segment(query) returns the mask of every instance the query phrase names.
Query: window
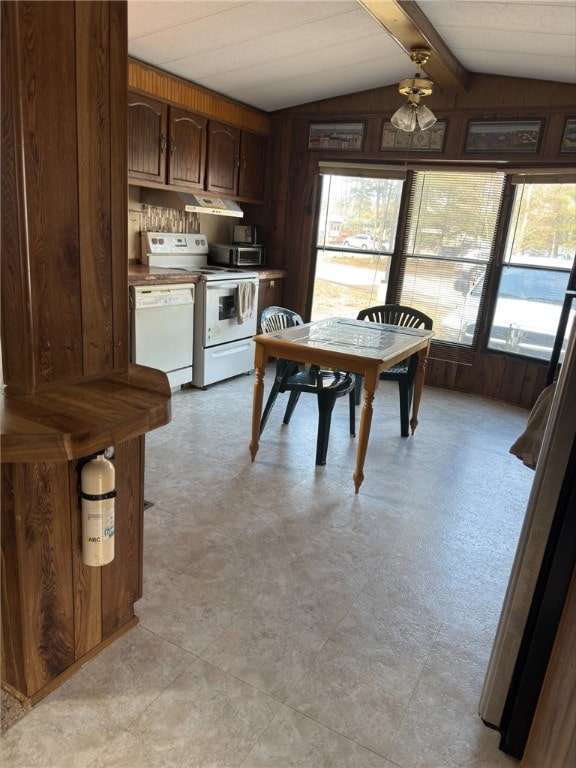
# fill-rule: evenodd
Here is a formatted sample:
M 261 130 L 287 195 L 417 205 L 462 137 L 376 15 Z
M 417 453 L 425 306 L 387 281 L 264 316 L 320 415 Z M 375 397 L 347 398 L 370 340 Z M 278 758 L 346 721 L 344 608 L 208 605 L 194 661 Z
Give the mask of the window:
M 344 168 L 323 172 L 316 258 L 316 267 L 311 318 L 316 319 L 331 316 L 356 317 L 360 309 L 379 303 L 386 292 L 391 255 L 395 241 L 403 184 L 400 178 L 369 178 L 346 175 Z
M 483 310 L 487 268 L 493 257 L 493 245 L 500 212 L 505 176 L 499 172 L 415 171 L 408 213 L 406 241 L 403 248 L 400 293 L 400 303 L 412 306 L 431 316 L 434 321 L 434 339 L 433 356 L 465 362 L 471 359 L 476 340 L 477 321 Z
M 550 359 L 576 247 L 576 183 L 524 182 L 519 178 L 515 183 L 513 208 L 506 244 L 505 254 L 487 348 L 546 360 Z M 574 317 L 573 310 L 566 333 L 567 338 Z M 562 360 L 567 341 L 565 337 L 561 355 Z
M 564 178 L 551 175 L 507 177 L 504 172 L 490 169 L 443 170 L 407 170 L 407 184 L 399 173 L 389 169 L 356 166 L 356 170 L 334 167 L 321 169 L 323 183 L 319 218 L 312 319 L 333 316 L 355 317 L 361 308 L 385 303 L 388 299 L 417 308 L 434 318 L 434 333 L 431 357 L 470 364 L 481 342 L 488 350 L 549 361 L 576 249 L 576 186 L 573 176 Z M 507 231 L 498 241 L 501 245 L 496 253 L 495 245 L 504 203 L 506 207 Z M 406 211 L 403 243 L 397 236 L 401 209 Z M 567 337 L 576 312 L 573 308 L 566 333 Z M 497 287 L 497 295 L 486 296 Z

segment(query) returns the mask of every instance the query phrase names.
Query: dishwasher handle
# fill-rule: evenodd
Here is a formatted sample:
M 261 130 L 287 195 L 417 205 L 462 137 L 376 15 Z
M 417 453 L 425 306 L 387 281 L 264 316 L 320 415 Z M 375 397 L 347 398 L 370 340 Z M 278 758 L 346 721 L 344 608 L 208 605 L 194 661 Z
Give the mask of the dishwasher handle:
M 135 287 L 131 290 L 130 297 L 130 306 L 135 311 L 160 307 L 169 307 L 186 305 L 194 303 L 194 284 L 186 284 L 188 285 L 160 286 Z

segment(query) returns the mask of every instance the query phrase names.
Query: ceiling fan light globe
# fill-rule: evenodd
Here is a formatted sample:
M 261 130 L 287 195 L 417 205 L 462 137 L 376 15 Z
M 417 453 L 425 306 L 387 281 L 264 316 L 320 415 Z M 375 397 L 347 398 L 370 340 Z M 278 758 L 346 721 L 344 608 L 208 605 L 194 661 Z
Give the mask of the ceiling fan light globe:
M 437 121 L 437 119 L 430 109 L 424 105 L 420 105 L 417 110 L 416 115 L 418 125 L 421 130 L 426 130 L 432 127 Z
M 398 109 L 391 118 L 391 123 L 398 129 L 407 132 L 411 132 L 415 130 L 416 126 L 416 115 L 413 109 L 409 105 L 404 105 Z

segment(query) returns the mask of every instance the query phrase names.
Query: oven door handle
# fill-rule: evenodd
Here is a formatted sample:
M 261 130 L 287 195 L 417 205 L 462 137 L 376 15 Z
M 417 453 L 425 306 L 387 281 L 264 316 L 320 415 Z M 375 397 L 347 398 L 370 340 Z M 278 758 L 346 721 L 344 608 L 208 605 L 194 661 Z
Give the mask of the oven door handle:
M 206 281 L 207 290 L 212 290 L 223 289 L 228 290 L 232 289 L 236 290 L 238 287 L 240 281 L 243 284 L 248 283 L 256 285 L 258 284 L 258 279 L 254 280 L 244 280 L 232 282 L 228 281 Z

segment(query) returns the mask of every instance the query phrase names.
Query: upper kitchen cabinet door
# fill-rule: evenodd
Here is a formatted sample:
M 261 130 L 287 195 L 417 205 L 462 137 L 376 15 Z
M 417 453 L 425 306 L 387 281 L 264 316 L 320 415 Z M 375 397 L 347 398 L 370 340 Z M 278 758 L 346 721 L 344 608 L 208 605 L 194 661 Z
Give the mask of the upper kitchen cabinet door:
M 128 109 L 128 171 L 129 177 L 150 180 L 162 183 L 166 183 L 166 164 L 168 107 L 164 103 L 136 94 L 129 94 Z
M 170 107 L 169 116 L 170 120 L 168 178 L 170 184 L 193 187 L 199 189 L 204 189 L 206 158 L 207 130 L 207 118 L 175 107 Z
M 237 196 L 240 160 L 240 130 L 218 122 L 209 121 L 208 128 L 208 150 L 207 191 Z
M 264 191 L 267 140 L 265 136 L 243 130 L 241 138 L 241 155 L 238 193 L 240 197 L 248 198 L 255 201 L 263 201 Z

